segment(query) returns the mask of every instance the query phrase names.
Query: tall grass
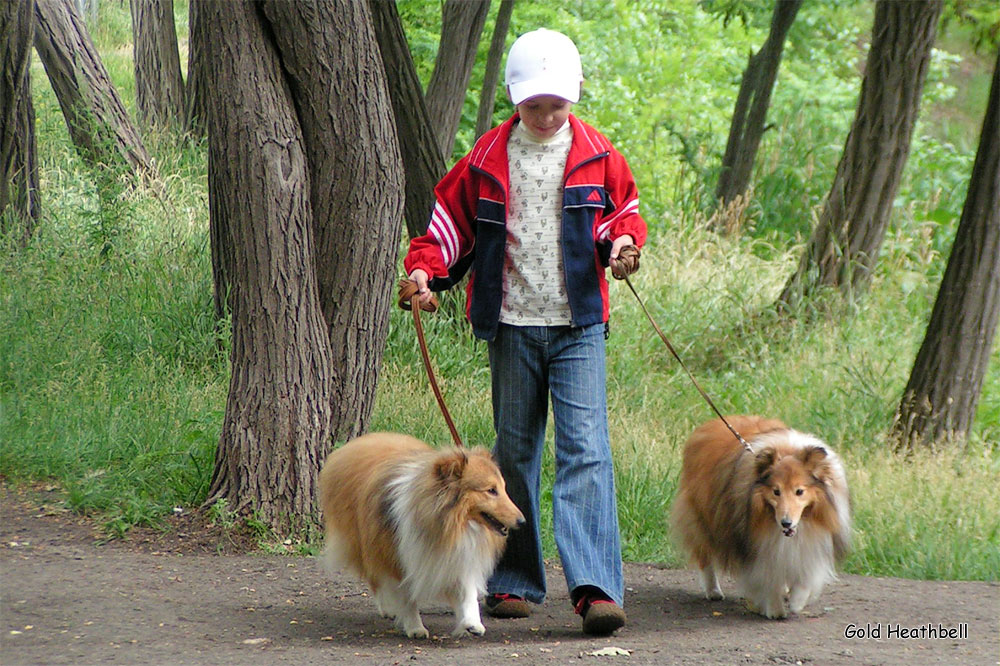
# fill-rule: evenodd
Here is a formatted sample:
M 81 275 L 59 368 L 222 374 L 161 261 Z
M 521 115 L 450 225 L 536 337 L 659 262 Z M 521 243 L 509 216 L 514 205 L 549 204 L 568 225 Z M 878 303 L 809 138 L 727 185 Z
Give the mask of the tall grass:
M 843 454 L 852 488 L 857 540 L 846 570 L 875 575 L 996 580 L 1000 565 L 1000 504 L 994 495 L 1000 467 L 1000 350 L 994 352 L 972 434 L 965 446 L 903 458 L 889 452 L 885 437 L 928 318 L 961 203 L 971 150 L 919 135 L 870 293 L 845 304 L 838 296 L 819 297 L 801 317 L 781 321 L 770 307 L 797 260 L 812 212 L 842 141 L 848 92 L 828 93 L 824 100 L 779 116 L 762 149 L 757 191 L 745 235 L 725 239 L 703 229 L 704 164 L 711 161 L 693 139 L 718 133 L 730 103 L 719 104 L 710 91 L 733 89 L 720 63 L 745 58 L 746 38 L 729 29 L 720 61 L 706 63 L 703 52 L 720 38 L 702 30 L 711 22 L 685 5 L 661 21 L 659 38 L 683 41 L 689 29 L 701 40 L 682 53 L 665 42 L 654 58 L 670 85 L 686 92 L 673 101 L 650 100 L 653 126 L 626 122 L 631 77 L 653 74 L 615 71 L 627 54 L 605 54 L 585 110 L 625 148 L 651 205 L 643 207 L 652 233 L 633 282 L 697 378 L 724 411 L 766 413 L 819 436 Z M 97 515 L 117 534 L 134 524 L 155 523 L 174 506 L 198 506 L 206 496 L 228 388 L 227 329 L 213 321 L 204 145 L 175 142 L 171 136 L 146 137 L 162 181 L 149 189 L 98 190 L 96 177 L 76 157 L 40 64 L 33 65 L 44 215 L 37 237 L 23 250 L 0 238 L 0 474 L 15 482 L 45 481 L 61 486 L 72 509 Z M 683 441 L 711 413 L 649 326 L 624 284 L 614 282 L 608 360 L 609 413 L 625 557 L 682 566 L 665 520 L 675 492 Z M 445 294 L 446 308 L 424 319 L 431 355 L 453 416 L 467 443 L 489 446 L 493 438 L 486 346 L 473 338 L 461 315 L 462 295 Z M 371 428 L 407 432 L 439 445 L 450 439 L 424 375 L 409 314 L 394 310 Z M 97 32 L 109 70 L 130 106 L 132 93 L 126 10 L 106 2 L 107 25 Z M 816 85 L 793 59 L 784 95 L 805 99 Z M 552 556 L 550 495 L 545 491 L 542 512 L 547 554 Z M 628 4 L 580 3 L 595 14 L 628 12 Z M 544 487 L 551 487 L 554 463 L 551 433 L 544 459 Z M 525 7 L 521 23 L 541 22 L 542 5 Z M 679 136 L 692 141 L 688 156 L 668 147 Z M 562 8 L 547 17 L 568 22 L 584 19 Z M 699 73 L 685 89 L 689 69 Z M 661 77 L 643 85 L 667 85 Z

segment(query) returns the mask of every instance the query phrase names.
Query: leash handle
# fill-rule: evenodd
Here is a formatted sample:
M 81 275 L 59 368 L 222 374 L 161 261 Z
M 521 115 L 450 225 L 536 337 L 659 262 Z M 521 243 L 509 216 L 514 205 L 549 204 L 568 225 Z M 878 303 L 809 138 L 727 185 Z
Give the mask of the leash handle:
M 444 417 L 455 445 L 460 448 L 465 448 L 444 401 L 443 396 L 436 380 L 432 367 L 421 322 L 420 315 L 421 309 L 433 313 L 438 307 L 436 299 L 422 305 L 419 300 L 420 297 L 415 283 L 410 280 L 400 280 L 399 307 L 412 310 L 414 322 L 422 358 L 431 386 L 440 409 Z
M 666 336 L 651 315 L 630 280 L 627 273 L 622 272 L 622 277 L 634 295 L 645 315 L 668 349 L 688 376 L 703 398 L 741 444 L 747 452 L 753 453 L 753 449 L 740 433 L 734 429 L 700 385 L 687 367 Z

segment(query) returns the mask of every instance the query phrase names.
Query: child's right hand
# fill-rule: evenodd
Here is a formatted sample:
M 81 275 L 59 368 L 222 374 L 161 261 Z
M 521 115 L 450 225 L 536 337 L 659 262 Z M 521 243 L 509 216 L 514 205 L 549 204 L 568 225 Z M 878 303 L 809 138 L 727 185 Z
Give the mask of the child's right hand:
M 428 287 L 429 275 L 422 269 L 414 269 L 408 277 L 415 282 L 418 288 L 418 293 L 421 304 L 429 302 L 432 297 L 432 293 Z

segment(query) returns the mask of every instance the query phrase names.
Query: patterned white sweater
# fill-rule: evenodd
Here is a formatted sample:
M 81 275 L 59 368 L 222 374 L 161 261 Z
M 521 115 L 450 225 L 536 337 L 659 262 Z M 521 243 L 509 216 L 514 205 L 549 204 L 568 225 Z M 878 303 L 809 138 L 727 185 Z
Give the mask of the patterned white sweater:
M 572 130 L 568 121 L 554 136 L 540 141 L 519 123 L 512 129 L 508 143 L 510 189 L 507 216 L 507 233 L 503 280 L 504 295 L 500 315 L 501 323 L 525 326 L 554 326 L 571 324 L 571 315 L 566 289 L 561 246 L 563 179 L 567 158 L 572 141 Z

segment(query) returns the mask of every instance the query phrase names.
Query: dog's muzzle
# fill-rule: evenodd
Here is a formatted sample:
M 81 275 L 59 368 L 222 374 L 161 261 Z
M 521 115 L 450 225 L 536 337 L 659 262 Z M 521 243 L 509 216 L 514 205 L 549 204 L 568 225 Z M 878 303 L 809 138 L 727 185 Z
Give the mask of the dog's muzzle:
M 502 536 L 506 537 L 509 533 L 509 528 L 500 521 L 490 514 L 482 511 L 482 516 L 488 525 L 495 531 Z

